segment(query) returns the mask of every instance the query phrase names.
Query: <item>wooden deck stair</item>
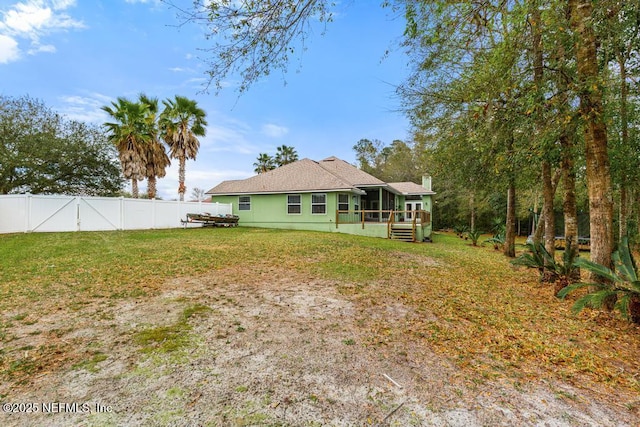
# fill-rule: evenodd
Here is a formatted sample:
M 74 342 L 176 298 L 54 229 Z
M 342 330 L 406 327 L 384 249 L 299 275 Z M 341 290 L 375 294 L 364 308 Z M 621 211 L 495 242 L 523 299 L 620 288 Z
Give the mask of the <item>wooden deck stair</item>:
M 389 239 L 410 242 L 416 242 L 416 233 L 415 224 L 409 223 L 395 223 L 390 226 Z

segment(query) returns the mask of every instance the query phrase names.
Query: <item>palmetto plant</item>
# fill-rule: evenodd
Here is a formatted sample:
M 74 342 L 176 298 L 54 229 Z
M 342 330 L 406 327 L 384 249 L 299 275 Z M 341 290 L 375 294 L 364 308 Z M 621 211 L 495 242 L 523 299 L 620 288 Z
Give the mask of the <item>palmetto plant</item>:
M 122 167 L 124 177 L 131 180 L 133 197 L 138 198 L 138 181 L 146 178 L 147 146 L 152 139 L 146 124 L 146 119 L 148 112 L 148 107 L 140 103 L 133 102 L 123 97 L 119 97 L 116 102 L 112 102 L 110 106 L 101 107 L 115 121 L 104 123 L 108 131 L 108 139 L 116 146 Z
M 614 266 L 613 270 L 607 267 L 585 259 L 579 258 L 576 264 L 580 267 L 585 269 L 600 277 L 602 283 L 575 283 L 567 286 L 560 291 L 558 296 L 563 298 L 578 289 L 586 287 L 590 289 L 589 293 L 579 298 L 574 304 L 572 309 L 576 314 L 586 307 L 599 308 L 606 307 L 615 300 L 614 308 L 620 311 L 624 317 L 636 323 L 640 323 L 640 282 L 637 267 L 628 243 L 628 238 L 624 236 L 619 245 L 617 251 L 612 254 L 612 259 Z
M 481 236 L 482 232 L 476 229 L 475 230 L 471 230 L 467 232 L 467 236 L 470 240 L 471 239 L 473 247 L 478 245 L 478 241 Z
M 501 249 L 504 245 L 505 242 L 506 226 L 502 218 L 497 217 L 492 220 L 493 237 L 490 238 L 484 241 L 485 242 L 493 244 L 494 249 L 497 250 Z
M 196 101 L 180 96 L 176 95 L 174 99 L 165 100 L 163 103 L 165 108 L 161 114 L 159 123 L 162 138 L 169 147 L 169 156 L 179 160 L 179 186 L 178 190 L 180 201 L 184 201 L 184 194 L 186 190 L 185 183 L 185 176 L 186 160 L 196 158 L 200 145 L 200 143 L 197 137 L 206 135 L 206 112 L 197 105 Z
M 562 289 L 566 287 L 577 279 L 577 275 L 580 259 L 577 251 L 571 250 L 573 244 L 569 238 L 565 250 L 560 261 L 557 260 L 548 252 L 543 243 L 527 243 L 526 246 L 528 250 L 511 262 L 514 265 L 524 266 L 530 268 L 536 268 L 540 274 L 540 281 L 554 283 L 554 290 L 556 294 Z
M 546 249 L 542 243 L 527 243 L 526 246 L 527 250 L 518 257 L 510 262 L 511 264 L 531 268 L 535 268 L 539 271 L 541 280 L 542 279 L 545 268 L 551 268 L 555 261 Z
M 495 250 L 500 250 L 503 246 L 505 242 L 505 235 L 503 234 L 495 234 L 494 236 L 490 238 L 485 240 L 484 242 L 492 244 Z
M 468 230 L 468 227 L 464 225 L 458 225 L 455 225 L 453 229 L 456 234 L 461 238 L 464 238 L 464 232 L 465 234 Z

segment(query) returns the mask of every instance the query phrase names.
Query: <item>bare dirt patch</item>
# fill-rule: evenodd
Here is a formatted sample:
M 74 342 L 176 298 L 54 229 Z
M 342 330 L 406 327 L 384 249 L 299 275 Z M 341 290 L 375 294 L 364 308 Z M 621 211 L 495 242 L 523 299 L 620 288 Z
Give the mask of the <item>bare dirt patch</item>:
M 531 383 L 515 388 L 513 384 L 470 380 L 443 357 L 409 339 L 389 343 L 372 335 L 363 325 L 377 316 L 394 323 L 408 322 L 415 316 L 434 316 L 428 313 L 418 313 L 400 301 L 379 301 L 374 307 L 343 290 L 350 284 L 318 279 L 298 271 L 259 265 L 247 271 L 221 270 L 196 278 L 178 279 L 165 283 L 156 295 L 133 299 L 102 299 L 71 312 L 57 312 L 41 319 L 15 321 L 5 331 L 13 336 L 12 345 L 31 351 L 46 343 L 64 346 L 66 357 L 57 364 L 52 354 L 49 365 L 23 382 L 15 381 L 0 384 L 4 402 L 38 404 L 38 413 L 0 413 L 1 426 L 135 425 L 220 426 L 275 425 L 292 426 L 315 425 L 479 426 L 490 425 L 604 426 L 635 425 L 628 410 L 605 405 L 595 397 L 564 384 Z M 42 403 L 61 403 L 43 408 Z

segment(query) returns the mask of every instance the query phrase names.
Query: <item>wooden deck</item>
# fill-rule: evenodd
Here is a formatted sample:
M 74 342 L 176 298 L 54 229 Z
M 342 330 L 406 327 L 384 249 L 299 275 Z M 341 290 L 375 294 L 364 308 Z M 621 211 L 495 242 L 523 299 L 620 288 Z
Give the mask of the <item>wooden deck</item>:
M 413 242 L 417 242 L 419 234 L 417 228 L 422 226 L 422 224 L 430 224 L 430 212 L 423 210 L 406 211 L 388 210 L 374 210 L 342 211 L 338 210 L 336 213 L 336 229 L 341 224 L 361 224 L 363 230 L 366 224 L 376 223 L 381 224 L 386 224 L 387 228 L 387 238 L 394 240 Z

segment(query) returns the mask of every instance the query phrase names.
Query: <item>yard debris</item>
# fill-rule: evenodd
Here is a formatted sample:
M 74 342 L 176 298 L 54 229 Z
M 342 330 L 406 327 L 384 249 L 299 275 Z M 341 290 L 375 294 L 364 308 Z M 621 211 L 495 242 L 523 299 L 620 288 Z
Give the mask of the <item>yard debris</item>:
M 396 386 L 401 389 L 404 387 L 398 383 L 389 376 L 386 374 L 384 374 L 382 375 Z
M 399 410 L 405 403 L 406 402 L 402 402 L 386 416 L 385 417 L 382 422 L 383 423 L 387 422 L 389 418 Z

